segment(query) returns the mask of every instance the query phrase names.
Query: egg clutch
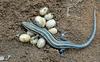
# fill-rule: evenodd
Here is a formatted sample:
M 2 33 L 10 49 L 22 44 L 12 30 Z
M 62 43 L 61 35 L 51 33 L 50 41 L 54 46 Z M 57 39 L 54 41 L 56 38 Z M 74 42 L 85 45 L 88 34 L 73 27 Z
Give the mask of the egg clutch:
M 43 28 L 46 28 L 50 33 L 54 35 L 57 34 L 58 31 L 57 28 L 54 27 L 56 26 L 56 22 L 55 19 L 53 19 L 54 18 L 54 15 L 52 13 L 49 13 L 49 10 L 48 7 L 44 7 L 39 10 L 39 13 L 40 15 L 39 15 L 35 17 L 34 21 L 37 23 L 38 26 Z M 26 33 L 19 35 L 19 39 L 21 42 L 30 42 L 32 45 L 36 45 L 38 48 L 43 48 L 45 46 L 46 43 L 46 40 L 43 37 L 39 37 L 39 35 L 35 33 L 35 34 L 32 32 L 31 31 L 28 31 Z M 35 35 L 36 34 L 36 35 Z

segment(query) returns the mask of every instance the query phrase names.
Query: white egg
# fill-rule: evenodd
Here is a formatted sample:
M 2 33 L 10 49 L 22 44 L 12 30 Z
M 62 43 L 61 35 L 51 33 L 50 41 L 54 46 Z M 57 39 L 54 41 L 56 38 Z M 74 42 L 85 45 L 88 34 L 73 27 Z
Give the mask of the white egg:
M 57 29 L 56 28 L 52 28 L 48 30 L 50 31 L 49 32 L 53 33 L 51 34 L 56 34 L 57 33 Z
M 30 36 L 27 34 L 21 34 L 19 38 L 20 41 L 22 42 L 26 42 L 30 41 Z
M 34 45 L 38 42 L 38 38 L 33 37 L 30 39 L 30 43 Z
M 34 35 L 35 34 L 30 31 L 27 31 L 27 34 L 31 36 L 32 36 Z
M 47 20 L 51 20 L 53 18 L 53 14 L 49 13 L 47 14 L 43 17 Z
M 46 7 L 42 8 L 41 8 L 39 12 L 41 14 L 39 15 L 44 15 L 48 12 L 48 8 Z
M 35 19 L 36 23 L 41 27 L 44 27 L 46 23 L 46 22 L 45 18 L 44 18 L 40 16 L 36 16 Z
M 50 19 L 52 20 L 47 21 L 46 26 L 47 28 L 51 28 L 55 26 L 56 25 L 56 21 L 54 19 Z
M 39 48 L 43 48 L 45 46 L 46 42 L 44 38 L 40 38 L 37 43 L 37 47 Z

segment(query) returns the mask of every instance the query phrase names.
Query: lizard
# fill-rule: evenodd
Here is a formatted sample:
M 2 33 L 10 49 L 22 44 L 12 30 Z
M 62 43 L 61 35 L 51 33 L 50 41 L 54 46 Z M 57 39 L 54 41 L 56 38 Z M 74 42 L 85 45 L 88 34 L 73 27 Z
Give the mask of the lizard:
M 92 30 L 90 34 L 85 41 L 85 43 L 79 44 L 72 43 L 72 41 L 68 40 L 59 40 L 50 33 L 46 28 L 42 28 L 40 27 L 35 23 L 30 20 L 29 22 L 22 22 L 22 24 L 24 27 L 26 29 L 37 33 L 44 37 L 47 41 L 49 45 L 57 49 L 59 49 L 60 54 L 63 55 L 65 49 L 68 48 L 77 48 L 78 49 L 87 47 L 89 44 L 90 46 L 90 44 L 94 38 L 96 33 L 96 10 L 94 10 L 93 13 L 93 19 Z M 65 34 L 64 32 L 61 37 L 63 38 Z

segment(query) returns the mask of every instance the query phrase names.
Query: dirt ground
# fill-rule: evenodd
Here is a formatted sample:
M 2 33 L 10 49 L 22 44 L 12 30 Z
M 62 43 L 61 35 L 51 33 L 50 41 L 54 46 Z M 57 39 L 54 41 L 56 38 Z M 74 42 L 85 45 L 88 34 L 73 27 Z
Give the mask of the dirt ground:
M 0 56 L 4 55 L 11 55 L 11 57 L 9 60 L 5 61 L 0 61 L 1 62 L 100 62 L 100 26 L 99 27 L 100 23 L 100 2 L 99 0 L 93 1 L 95 0 L 0 0 Z M 78 35 L 81 34 L 79 39 L 71 35 L 66 36 L 66 38 L 73 41 L 74 42 L 79 43 L 86 39 L 86 38 L 91 31 L 92 21 L 93 6 L 97 6 L 97 30 L 95 38 L 93 41 L 93 42 L 89 47 L 82 49 L 66 49 L 64 57 L 60 57 L 58 50 L 55 49 L 51 47 L 47 44 L 44 48 L 40 49 L 28 43 L 21 43 L 16 36 L 16 34 L 20 32 L 24 32 L 24 28 L 21 28 L 21 22 L 31 18 L 33 19 L 36 16 L 40 14 L 38 12 L 41 7 L 45 7 L 45 6 L 49 7 L 50 11 L 51 12 L 55 15 L 54 19 L 57 20 L 57 29 L 64 31 L 62 32 L 67 31 L 73 33 L 74 35 Z M 54 36 L 58 36 L 58 33 L 57 35 Z M 68 9 L 69 7 L 69 11 Z

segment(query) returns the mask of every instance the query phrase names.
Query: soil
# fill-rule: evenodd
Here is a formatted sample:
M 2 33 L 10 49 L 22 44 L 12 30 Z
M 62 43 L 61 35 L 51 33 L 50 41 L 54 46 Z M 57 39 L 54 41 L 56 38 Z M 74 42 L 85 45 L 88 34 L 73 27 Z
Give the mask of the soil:
M 100 62 L 100 26 L 99 27 L 100 23 L 100 1 L 98 0 L 94 1 L 96 0 L 0 0 L 0 56 L 5 55 L 11 55 L 11 57 L 9 60 L 5 61 L 0 61 L 1 62 Z M 45 6 L 48 7 L 50 12 L 54 14 L 54 19 L 57 20 L 57 25 L 56 27 L 59 31 L 66 32 L 64 31 L 73 33 L 72 34 L 76 35 L 74 36 L 72 35 L 65 35 L 66 39 L 71 40 L 76 43 L 79 43 L 85 40 L 91 31 L 92 21 L 93 7 L 97 6 L 96 7 L 97 11 L 97 30 L 96 35 L 94 39 L 92 44 L 88 47 L 83 49 L 66 49 L 65 54 L 64 52 L 64 57 L 60 57 L 58 50 L 51 47 L 47 44 L 44 48 L 40 49 L 39 49 L 35 46 L 34 46 L 29 43 L 21 43 L 16 35 L 16 34 L 24 32 L 24 28 L 22 28 L 21 23 L 23 21 L 25 21 L 29 19 L 34 19 L 35 15 L 36 16 L 40 14 L 38 12 L 40 8 L 45 7 Z M 57 36 L 58 38 L 59 34 L 58 34 L 54 36 Z M 78 38 L 76 37 L 75 36 L 79 36 Z

